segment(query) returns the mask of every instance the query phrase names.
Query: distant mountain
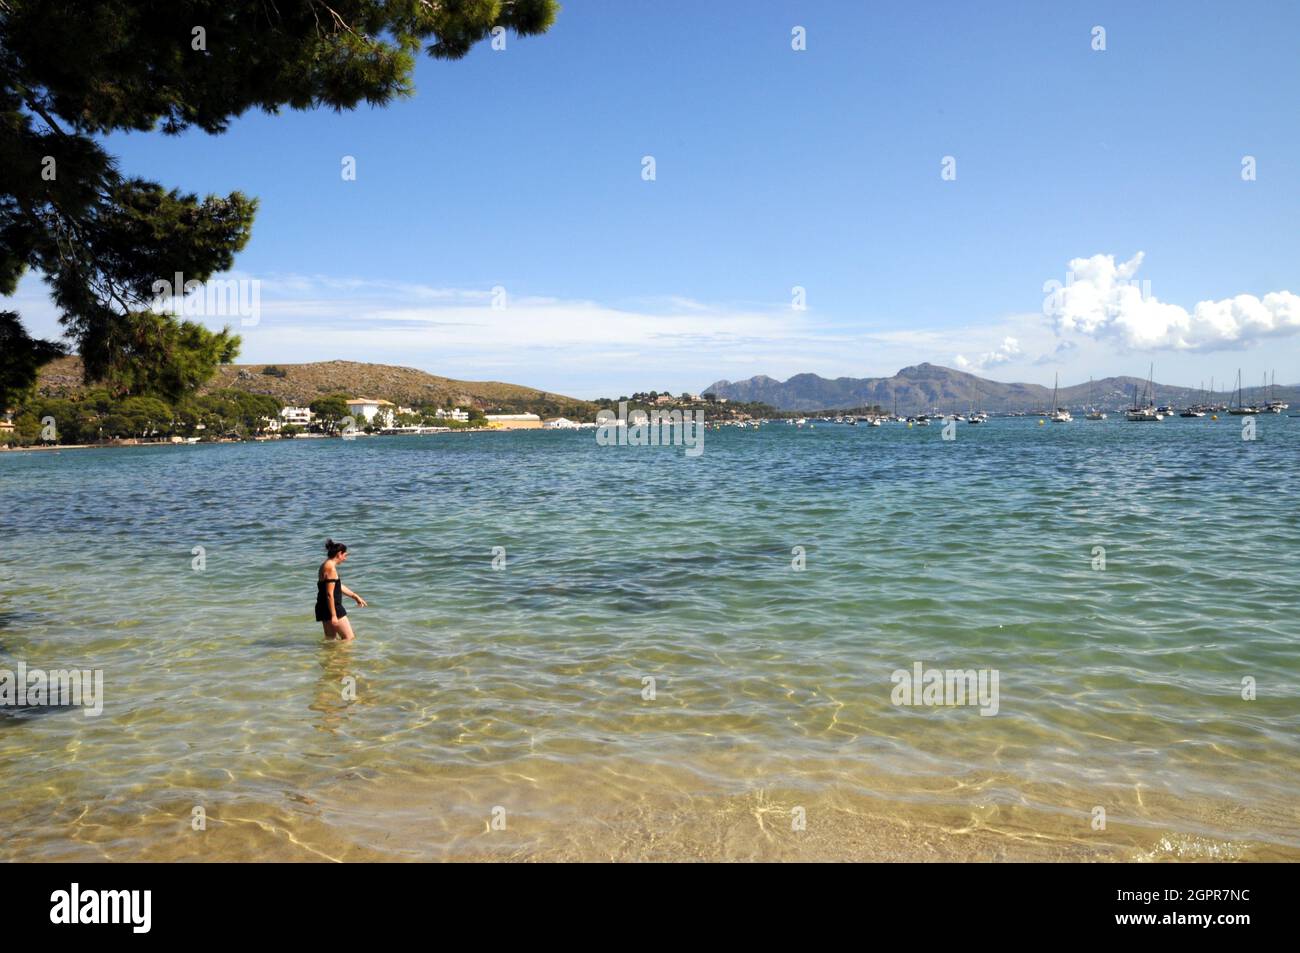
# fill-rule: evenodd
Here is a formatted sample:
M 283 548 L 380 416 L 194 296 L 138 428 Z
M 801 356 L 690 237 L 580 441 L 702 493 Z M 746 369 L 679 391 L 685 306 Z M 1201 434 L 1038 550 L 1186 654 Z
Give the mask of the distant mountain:
M 464 381 L 437 376 L 413 368 L 345 361 L 273 365 L 283 376 L 262 373 L 268 365 L 236 364 L 222 366 L 200 392 L 230 389 L 273 396 L 288 405 L 305 406 L 318 397 L 341 393 L 356 397 L 384 399 L 400 404 L 449 401 L 460 406 L 473 406 L 487 411 L 536 412 L 543 415 L 592 416 L 596 407 L 586 401 L 509 383 Z M 58 359 L 41 369 L 38 382 L 39 393 L 49 396 L 71 396 L 83 390 L 81 360 L 75 356 Z
M 721 380 L 704 390 L 730 400 L 762 402 L 782 410 L 810 411 L 854 408 L 878 405 L 892 411 L 896 397 L 899 412 L 964 411 L 973 403 L 979 409 L 992 412 L 1047 410 L 1052 401 L 1052 388 L 1034 384 L 997 382 L 947 367 L 925 363 L 903 369 L 889 378 L 843 378 L 828 379 L 809 373 L 796 375 L 783 382 L 761 375 L 737 382 Z M 1091 383 L 1085 383 L 1059 388 L 1058 404 L 1071 408 L 1081 408 L 1091 403 L 1106 411 L 1131 405 L 1134 385 L 1142 393 L 1147 380 L 1135 377 L 1108 377 Z M 1168 403 L 1181 407 L 1202 400 L 1199 389 L 1155 383 L 1155 400 L 1160 404 Z M 1300 404 L 1300 386 L 1277 386 L 1277 398 Z M 1246 400 L 1267 397 L 1267 391 L 1259 386 L 1245 389 Z M 1232 395 L 1219 388 L 1214 400 L 1228 402 Z

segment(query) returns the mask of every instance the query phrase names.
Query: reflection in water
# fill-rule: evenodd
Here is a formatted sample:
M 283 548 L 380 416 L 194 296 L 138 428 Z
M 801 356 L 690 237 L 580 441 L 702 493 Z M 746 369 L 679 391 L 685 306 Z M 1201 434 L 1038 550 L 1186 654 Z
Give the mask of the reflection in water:
M 317 652 L 320 671 L 313 703 L 308 707 L 322 716 L 317 723 L 318 728 L 325 731 L 334 731 L 346 721 L 350 709 L 359 702 L 359 681 L 357 664 L 353 652 L 356 642 L 322 641 Z

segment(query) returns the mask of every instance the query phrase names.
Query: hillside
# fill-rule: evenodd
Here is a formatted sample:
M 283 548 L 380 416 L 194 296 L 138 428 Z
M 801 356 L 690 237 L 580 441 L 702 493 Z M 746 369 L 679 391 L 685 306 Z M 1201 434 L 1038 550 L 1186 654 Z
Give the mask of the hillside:
M 343 361 L 331 361 L 303 364 L 276 364 L 285 377 L 263 374 L 263 364 L 238 364 L 223 366 L 201 392 L 229 389 L 274 396 L 287 405 L 305 406 L 318 397 L 341 393 L 357 396 L 386 399 L 399 404 L 429 403 L 479 407 L 485 411 L 534 412 L 545 415 L 592 416 L 595 408 L 588 402 L 523 386 L 499 382 L 470 382 L 437 376 L 413 368 Z M 83 390 L 81 360 L 74 356 L 59 359 L 42 368 L 38 383 L 39 393 L 49 396 L 70 396 Z
M 1045 410 L 1051 404 L 1052 388 L 1033 384 L 996 382 L 954 369 L 925 363 L 903 369 L 891 378 L 826 378 L 813 374 L 799 374 L 783 382 L 761 375 L 737 382 L 718 381 L 705 390 L 730 400 L 761 401 L 783 410 L 849 409 L 876 404 L 892 410 L 896 396 L 900 413 L 965 410 L 971 404 L 990 412 Z M 1135 384 L 1141 393 L 1146 384 L 1145 379 L 1133 377 L 1108 377 L 1091 383 L 1091 403 L 1106 410 L 1130 405 Z M 1184 406 L 1202 400 L 1198 389 L 1155 383 L 1156 402 Z M 1080 408 L 1089 403 L 1090 384 L 1086 382 L 1060 388 L 1058 401 L 1063 407 Z M 1300 402 L 1300 387 L 1279 385 L 1276 389 L 1278 399 Z M 1262 387 L 1246 387 L 1246 400 L 1265 392 Z M 1228 402 L 1232 396 L 1220 387 L 1214 399 Z

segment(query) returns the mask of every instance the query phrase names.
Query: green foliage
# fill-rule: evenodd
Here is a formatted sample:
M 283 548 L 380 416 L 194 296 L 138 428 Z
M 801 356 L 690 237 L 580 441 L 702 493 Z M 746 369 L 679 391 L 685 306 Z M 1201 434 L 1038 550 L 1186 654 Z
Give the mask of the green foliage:
M 87 382 L 104 381 L 117 393 L 155 393 L 175 400 L 202 381 L 203 370 L 234 359 L 239 340 L 225 331 L 206 337 L 176 319 L 147 313 L 158 281 L 201 281 L 229 268 L 250 237 L 257 202 L 237 192 L 200 199 L 143 179 L 123 177 L 96 138 L 121 130 L 180 132 L 192 126 L 215 135 L 245 111 L 381 105 L 411 93 L 415 55 L 422 49 L 437 58 L 458 59 L 499 26 L 527 36 L 548 30 L 558 11 L 556 0 L 343 0 L 267 3 L 262 0 L 179 0 L 132 4 L 114 0 L 2 0 L 0 9 L 0 295 L 11 295 L 27 268 L 43 274 L 66 331 L 82 356 Z M 50 351 L 34 343 L 6 350 L 0 394 L 22 391 Z
M 178 401 L 211 378 L 219 364 L 230 363 L 237 354 L 240 340 L 226 329 L 214 333 L 196 322 L 178 322 L 170 317 L 149 312 L 135 312 L 106 326 L 113 338 L 111 347 L 101 352 L 106 360 L 97 371 L 87 373 L 107 380 L 114 391 L 121 394 L 156 394 L 170 401 Z
M 20 445 L 30 445 L 41 442 L 42 418 L 54 418 L 58 444 L 90 443 L 105 439 L 165 439 L 171 436 L 199 436 L 214 439 L 229 433 L 250 436 L 266 432 L 270 422 L 278 417 L 281 405 L 276 398 L 233 390 L 225 390 L 188 398 L 174 405 L 152 396 L 120 396 L 107 389 L 88 390 L 77 400 L 62 398 L 35 398 L 20 407 L 14 418 L 16 431 L 12 441 Z
M 288 377 L 288 372 L 275 365 L 266 365 L 261 372 L 264 375 L 270 376 L 282 379 Z
M 17 313 L 10 311 L 0 311 L 0 412 L 28 398 L 35 387 L 39 367 L 65 352 L 61 344 L 31 338 L 21 324 Z
M 315 416 L 316 420 L 325 431 L 332 433 L 337 429 L 340 421 L 350 415 L 345 397 L 336 395 L 313 400 L 308 407 Z

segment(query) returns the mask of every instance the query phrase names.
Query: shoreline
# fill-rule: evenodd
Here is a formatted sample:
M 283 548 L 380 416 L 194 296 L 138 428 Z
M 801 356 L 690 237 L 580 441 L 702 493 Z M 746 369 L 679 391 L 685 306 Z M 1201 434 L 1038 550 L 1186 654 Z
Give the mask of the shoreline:
M 365 862 L 529 861 L 534 862 L 1023 862 L 1298 861 L 1300 846 L 1262 833 L 1256 824 L 1268 810 L 1237 805 L 1238 826 L 1232 831 L 1210 821 L 1225 816 L 1217 799 L 1158 792 L 1149 812 L 1116 811 L 1103 831 L 1088 824 L 1095 793 L 1076 789 L 1052 806 L 1035 799 L 1015 802 L 978 795 L 989 779 L 956 775 L 932 778 L 928 783 L 855 770 L 830 779 L 784 775 L 724 779 L 695 768 L 596 758 L 566 764 L 543 760 L 407 774 L 338 774 L 328 780 L 284 779 L 282 798 L 247 782 L 225 792 L 179 787 L 148 792 L 155 809 L 142 816 L 137 799 L 115 796 L 89 810 L 71 803 L 54 815 L 81 814 L 69 827 L 56 821 L 13 838 L 0 860 L 23 856 L 68 862 L 278 861 Z M 207 804 L 209 827 L 201 839 L 186 837 L 193 803 Z M 934 795 L 960 787 L 975 796 L 955 801 Z M 504 826 L 491 826 L 494 815 L 504 818 Z
M 114 449 L 148 447 L 175 447 L 180 448 L 200 446 L 233 445 L 319 440 L 336 440 L 383 437 L 443 436 L 448 434 L 469 433 L 491 433 L 522 432 L 501 428 L 461 428 L 422 434 L 358 434 L 348 439 L 337 435 L 301 435 L 290 438 L 274 437 L 252 438 L 245 440 L 229 440 L 201 441 L 196 443 L 168 441 L 116 441 L 93 444 L 60 444 L 17 446 L 0 446 L 0 454 L 7 453 L 47 452 L 67 450 L 96 449 Z
M 290 438 L 274 436 L 254 437 L 244 440 L 225 439 L 192 443 L 185 441 L 143 441 L 135 440 L 115 441 L 93 444 L 64 444 L 16 446 L 0 445 L 0 454 L 92 449 L 110 449 L 140 447 L 176 447 L 209 446 L 221 444 L 277 443 L 298 440 L 333 440 L 387 437 L 443 436 L 453 434 L 547 432 L 558 429 L 563 432 L 593 428 L 545 428 L 480 427 L 448 429 L 426 433 L 358 433 L 348 439 L 339 435 L 303 434 Z M 1295 414 L 1281 415 L 1263 414 L 1259 415 L 1246 415 L 1241 419 L 1267 419 L 1300 416 Z M 745 422 L 724 421 L 709 430 L 730 426 L 739 429 L 750 429 Z M 997 419 L 1033 421 L 1037 415 L 1009 415 Z M 793 424 L 794 418 L 764 421 L 774 425 L 780 423 Z M 1210 420 L 1232 419 L 1215 416 Z M 907 422 L 907 428 L 912 430 L 912 424 Z M 817 422 L 828 423 L 820 418 Z

